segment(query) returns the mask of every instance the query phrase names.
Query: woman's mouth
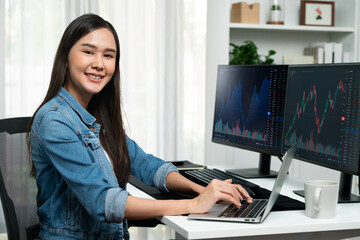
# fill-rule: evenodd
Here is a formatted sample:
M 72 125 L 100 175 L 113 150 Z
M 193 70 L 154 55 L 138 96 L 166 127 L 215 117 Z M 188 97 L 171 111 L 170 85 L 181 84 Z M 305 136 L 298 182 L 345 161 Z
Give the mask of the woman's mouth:
M 97 80 L 101 79 L 105 76 L 100 75 L 96 75 L 87 73 L 84 74 L 90 78 Z

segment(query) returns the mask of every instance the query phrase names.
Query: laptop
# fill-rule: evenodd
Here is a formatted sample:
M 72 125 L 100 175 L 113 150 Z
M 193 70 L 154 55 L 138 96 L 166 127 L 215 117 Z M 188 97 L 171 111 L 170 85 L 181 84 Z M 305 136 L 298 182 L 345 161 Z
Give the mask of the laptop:
M 192 214 L 188 215 L 188 219 L 203 220 L 225 221 L 236 222 L 256 223 L 260 223 L 264 221 L 264 220 L 270 212 L 276 201 L 280 193 L 282 187 L 285 180 L 292 160 L 296 150 L 296 146 L 293 146 L 288 150 L 283 158 L 283 162 L 281 166 L 277 177 L 275 182 L 271 193 L 269 199 L 254 199 L 252 203 L 248 204 L 245 200 L 241 201 L 242 205 L 240 208 L 236 208 L 233 204 L 226 202 L 221 202 L 214 205 L 207 213 L 203 214 Z

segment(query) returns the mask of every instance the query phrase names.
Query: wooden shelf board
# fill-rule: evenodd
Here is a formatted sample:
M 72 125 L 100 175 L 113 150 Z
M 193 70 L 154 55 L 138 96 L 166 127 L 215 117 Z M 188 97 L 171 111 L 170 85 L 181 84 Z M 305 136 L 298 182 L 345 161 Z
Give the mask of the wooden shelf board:
M 332 33 L 330 32 L 347 33 L 352 33 L 356 31 L 354 27 L 333 27 L 311 26 L 304 26 L 300 25 L 294 26 L 281 25 L 261 24 L 252 24 L 234 23 L 230 23 L 229 27 L 232 29 L 239 29 L 260 30 L 268 30 L 289 31 L 300 31 L 309 32 L 313 31 L 318 32 L 327 32 Z

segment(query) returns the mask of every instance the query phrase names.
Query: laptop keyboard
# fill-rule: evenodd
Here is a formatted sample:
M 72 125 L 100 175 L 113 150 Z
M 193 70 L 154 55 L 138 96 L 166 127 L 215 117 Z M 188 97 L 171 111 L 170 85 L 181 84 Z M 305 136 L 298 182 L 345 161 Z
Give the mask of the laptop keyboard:
M 219 217 L 236 218 L 255 218 L 260 215 L 263 211 L 264 208 L 268 201 L 269 200 L 261 199 L 254 199 L 252 203 L 248 203 L 244 200 L 241 201 L 241 205 L 242 204 L 240 208 L 238 208 L 233 204 L 232 204 L 221 213 L 220 212 Z

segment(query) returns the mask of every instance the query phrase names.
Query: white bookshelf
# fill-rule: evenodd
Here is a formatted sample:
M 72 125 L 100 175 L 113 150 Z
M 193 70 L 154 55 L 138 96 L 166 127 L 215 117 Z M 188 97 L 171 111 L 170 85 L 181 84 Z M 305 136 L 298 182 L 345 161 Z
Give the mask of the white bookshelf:
M 284 25 L 275 25 L 267 24 L 269 11 L 269 0 L 259 0 L 255 2 L 260 2 L 260 24 L 252 24 L 230 23 L 230 13 L 232 3 L 239 2 L 238 0 L 228 0 L 227 4 L 223 4 L 223 9 L 227 14 L 226 18 L 229 19 L 226 21 L 229 37 L 229 42 L 235 43 L 241 45 L 244 41 L 249 39 L 253 40 L 258 47 L 260 54 L 266 54 L 268 50 L 273 49 L 278 53 L 274 56 L 275 63 L 279 64 L 283 63 L 283 56 L 288 55 L 299 56 L 303 55 L 303 49 L 315 42 L 341 42 L 343 45 L 343 50 L 350 53 L 350 61 L 357 61 L 358 57 L 358 44 L 359 40 L 358 27 L 360 5 L 358 0 L 347 0 L 346 2 L 339 0 L 335 1 L 335 27 L 304 26 L 299 24 L 300 18 L 300 0 L 286 0 L 284 9 L 285 13 L 284 18 Z M 245 1 L 252 4 L 255 1 Z
M 272 25 L 266 24 L 268 17 L 268 8 L 269 0 L 256 0 L 258 1 L 242 0 L 248 3 L 260 2 L 260 24 L 230 23 L 230 18 L 231 4 L 240 1 L 236 0 L 208 0 L 207 11 L 208 11 L 207 24 L 207 29 L 206 96 L 206 123 L 205 164 L 217 164 L 221 162 L 225 164 L 237 164 L 244 168 L 247 167 L 257 167 L 258 161 L 258 154 L 248 151 L 241 150 L 216 144 L 211 142 L 214 107 L 215 91 L 216 87 L 217 67 L 220 64 L 228 64 L 229 60 L 229 42 L 241 45 L 246 40 L 252 40 L 256 45 L 260 54 L 267 54 L 268 50 L 272 49 L 276 51 L 274 58 L 276 64 L 283 64 L 283 55 L 292 56 L 302 56 L 304 48 L 315 42 L 341 42 L 343 45 L 343 51 L 350 52 L 350 61 L 358 61 L 360 54 L 359 44 L 360 30 L 360 21 L 359 17 L 360 9 L 360 0 L 335 0 L 335 27 L 329 27 L 305 26 L 299 25 L 300 19 L 300 0 L 286 0 L 284 21 L 284 25 Z M 308 166 L 303 167 L 296 163 L 297 167 L 292 174 L 306 177 Z M 277 170 L 280 164 L 278 160 L 272 160 L 272 168 Z M 329 171 L 330 178 L 337 178 L 337 172 Z M 312 172 L 308 175 L 313 177 Z
M 351 27 L 329 27 L 307 26 L 303 26 L 299 25 L 295 26 L 277 25 L 263 24 L 256 24 L 234 23 L 230 23 L 229 25 L 230 31 L 232 31 L 236 29 L 240 29 L 244 30 L 249 29 L 253 30 L 270 31 L 282 31 L 309 32 L 315 32 L 336 33 L 354 33 L 357 31 L 356 30 L 355 26 Z

